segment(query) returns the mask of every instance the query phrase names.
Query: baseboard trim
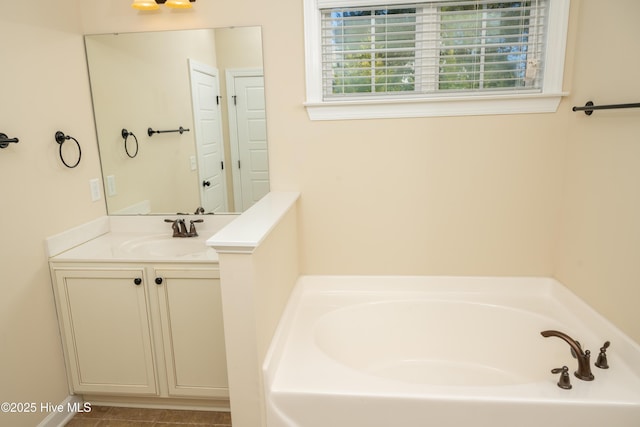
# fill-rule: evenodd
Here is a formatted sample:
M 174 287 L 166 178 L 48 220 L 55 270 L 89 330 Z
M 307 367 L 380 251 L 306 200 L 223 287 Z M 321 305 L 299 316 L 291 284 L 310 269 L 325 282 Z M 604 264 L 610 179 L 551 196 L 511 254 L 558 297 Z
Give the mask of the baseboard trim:
M 77 414 L 78 410 L 82 410 L 84 402 L 83 399 L 78 396 L 70 395 L 60 404 L 64 410 L 59 412 L 55 411 L 50 413 L 43 421 L 39 423 L 37 427 L 62 427 Z

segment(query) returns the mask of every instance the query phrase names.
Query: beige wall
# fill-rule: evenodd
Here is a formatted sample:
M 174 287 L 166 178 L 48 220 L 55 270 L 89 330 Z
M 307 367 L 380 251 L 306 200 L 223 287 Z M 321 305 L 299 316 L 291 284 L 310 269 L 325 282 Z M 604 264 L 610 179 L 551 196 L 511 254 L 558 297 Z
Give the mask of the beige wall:
M 640 342 L 640 243 L 640 108 L 627 110 L 597 111 L 590 116 L 580 113 L 571 114 L 566 124 L 569 134 L 565 170 L 566 185 L 563 200 L 563 213 L 558 244 L 556 276 L 636 340 Z M 613 2 L 602 2 L 595 0 L 583 0 L 579 11 L 580 31 L 576 47 L 574 71 L 569 77 L 574 84 L 569 103 L 580 106 L 591 100 L 597 104 L 640 103 L 640 91 L 638 43 L 640 39 L 640 3 L 636 0 L 617 0 Z
M 125 12 L 128 0 L 85 5 L 83 17 L 86 32 L 120 31 L 207 26 L 235 26 L 261 24 L 263 29 L 271 184 L 275 190 L 301 190 L 302 270 L 308 273 L 479 274 L 510 274 L 549 275 L 553 273 L 552 251 L 555 225 L 560 201 L 568 104 L 563 103 L 558 114 L 334 122 L 310 122 L 302 104 L 305 100 L 302 1 L 290 0 L 274 3 L 243 1 L 199 2 L 191 13 L 173 13 L 163 10 L 155 15 Z M 402 256 L 390 256 L 390 251 L 401 251 Z M 123 3 L 117 11 L 114 3 Z
M 302 4 L 299 0 L 272 2 L 241 0 L 197 1 L 193 10 L 140 13 L 129 8 L 130 0 L 63 0 L 34 6 L 29 2 L 0 2 L 0 33 L 3 43 L 1 132 L 21 138 L 21 143 L 0 151 L 0 196 L 6 213 L 0 229 L 1 338 L 0 401 L 62 401 L 67 391 L 43 243 L 45 237 L 105 214 L 104 204 L 90 202 L 88 179 L 100 176 L 82 37 L 82 33 L 262 25 L 263 33 L 271 177 L 272 189 L 300 191 L 301 271 L 307 274 L 383 274 L 555 275 L 640 341 L 639 319 L 633 302 L 638 300 L 640 226 L 637 184 L 640 178 L 637 110 L 595 113 L 591 118 L 569 110 L 591 98 L 598 102 L 638 102 L 637 56 L 619 54 L 633 52 L 638 36 L 639 3 L 634 0 L 573 0 L 569 57 L 578 63 L 565 74 L 565 88 L 573 92 L 556 114 L 331 122 L 309 122 L 305 110 Z M 60 164 L 52 134 L 59 129 L 81 140 L 84 157 L 79 167 L 70 171 Z M 10 416 L 0 413 L 0 425 L 31 426 L 44 414 Z M 630 71 L 621 71 L 620 63 L 630 63 Z M 617 65 L 607 70 L 607 61 Z
M 61 402 L 68 394 L 52 291 L 44 246 L 46 237 L 105 214 L 104 200 L 92 204 L 90 198 L 89 179 L 100 177 L 97 149 L 77 0 L 61 0 L 54 2 L 38 2 L 37 8 L 32 2 L 0 1 L 0 49 L 3 59 L 0 83 L 0 132 L 19 138 L 20 142 L 0 151 L 0 201 L 3 213 L 0 231 L 0 402 Z M 58 129 L 78 139 L 82 147 L 82 160 L 76 169 L 66 169 L 59 160 L 54 134 Z M 35 413 L 15 414 L 0 413 L 0 426 L 34 427 L 46 414 L 39 411 Z
M 633 230 L 633 171 L 632 137 L 620 138 L 619 147 L 600 147 L 600 141 L 636 128 L 635 112 L 613 113 L 609 118 L 587 121 L 579 114 L 571 112 L 571 106 L 601 93 L 615 103 L 618 96 L 634 92 L 627 87 L 639 84 L 631 73 L 618 72 L 606 84 L 600 77 L 606 58 L 618 51 L 627 51 L 638 35 L 633 23 L 637 2 L 625 0 L 604 3 L 593 0 L 573 0 L 564 88 L 573 94 L 562 102 L 556 114 L 477 117 L 310 122 L 302 104 L 305 100 L 302 2 L 294 0 L 276 2 L 234 1 L 198 2 L 190 13 L 133 14 L 126 8 L 128 0 L 96 4 L 84 2 L 83 17 L 86 32 L 94 32 L 222 26 L 262 25 L 264 49 L 271 183 L 275 190 L 300 190 L 301 270 L 308 274 L 459 274 L 482 275 L 555 275 L 570 282 L 572 288 L 602 309 L 639 340 L 634 311 L 626 302 L 639 275 L 629 247 L 637 243 L 637 229 Z M 573 65 L 574 53 L 586 68 Z M 604 276 L 613 288 L 603 289 Z M 614 160 L 627 161 L 622 169 Z

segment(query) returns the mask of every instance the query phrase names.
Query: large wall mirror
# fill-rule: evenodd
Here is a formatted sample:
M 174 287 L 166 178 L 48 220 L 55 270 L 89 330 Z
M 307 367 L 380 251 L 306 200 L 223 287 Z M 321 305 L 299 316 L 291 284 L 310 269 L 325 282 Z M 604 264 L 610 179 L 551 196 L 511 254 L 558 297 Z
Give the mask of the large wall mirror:
M 85 36 L 85 41 L 107 209 L 110 215 L 194 213 L 200 206 L 207 212 L 243 212 L 268 192 L 269 186 L 261 27 L 235 27 L 234 28 L 91 35 Z

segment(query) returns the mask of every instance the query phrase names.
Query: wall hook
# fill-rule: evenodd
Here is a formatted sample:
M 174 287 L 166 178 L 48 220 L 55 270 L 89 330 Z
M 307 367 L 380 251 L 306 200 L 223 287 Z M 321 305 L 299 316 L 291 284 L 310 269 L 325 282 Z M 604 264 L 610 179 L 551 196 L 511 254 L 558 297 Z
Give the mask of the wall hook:
M 74 138 L 68 135 L 65 135 L 62 131 L 57 131 L 54 136 L 56 141 L 59 145 L 59 156 L 62 162 L 66 167 L 71 168 L 75 168 L 80 162 L 82 153 L 81 151 L 81 147 L 78 141 Z M 65 161 L 62 151 L 64 143 L 71 139 L 76 143 L 78 150 L 78 158 L 75 164 L 71 165 Z
M 20 139 L 16 138 L 8 138 L 7 134 L 1 133 L 0 134 L 0 148 L 7 148 L 10 143 L 18 143 Z
M 131 158 L 135 158 L 137 156 L 139 147 L 138 141 L 136 136 L 131 132 L 127 131 L 127 129 L 123 128 L 121 132 L 121 134 L 124 139 L 124 146 L 126 154 Z M 127 142 L 127 140 L 129 136 L 133 137 L 135 141 L 135 151 L 133 155 L 129 152 Z

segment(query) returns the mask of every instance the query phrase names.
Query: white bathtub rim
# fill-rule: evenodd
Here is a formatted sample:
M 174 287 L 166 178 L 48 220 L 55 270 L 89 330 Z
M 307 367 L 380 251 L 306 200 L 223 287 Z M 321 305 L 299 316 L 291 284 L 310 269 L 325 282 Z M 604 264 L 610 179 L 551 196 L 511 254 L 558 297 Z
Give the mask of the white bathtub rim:
M 546 294 L 562 303 L 576 313 L 588 318 L 592 317 L 598 321 L 588 327 L 594 335 L 610 336 L 611 346 L 608 354 L 616 353 L 621 356 L 636 375 L 640 377 L 640 344 L 634 341 L 609 320 L 594 309 L 555 278 L 530 276 L 374 276 L 364 275 L 356 276 L 334 275 L 304 275 L 299 277 L 282 315 L 263 364 L 263 369 L 267 369 L 270 360 L 277 358 L 282 349 L 277 346 L 282 340 L 276 340 L 289 332 L 290 325 L 285 321 L 294 315 L 295 308 L 304 294 L 319 292 L 354 293 L 353 285 L 363 288 L 361 292 L 371 293 L 364 287 L 369 287 L 372 282 L 380 283 L 383 287 L 389 280 L 401 280 L 415 283 L 419 287 L 447 282 L 438 290 L 445 294 L 451 294 L 450 284 L 455 283 L 464 283 L 471 288 L 481 283 L 497 283 L 496 290 L 515 290 L 512 285 L 517 284 L 520 294 L 524 288 L 535 296 Z M 594 343 L 589 342 L 593 363 L 599 352 L 599 348 L 603 343 Z M 380 290 L 379 292 L 395 292 L 395 290 Z M 419 288 L 416 292 L 424 292 Z
M 552 287 L 552 296 L 571 308 L 574 313 L 584 317 L 597 320 L 588 326 L 593 335 L 603 336 L 607 336 L 606 340 L 611 341 L 611 347 L 606 351 L 610 355 L 614 353 L 620 356 L 631 370 L 640 378 L 640 344 L 633 340 L 614 324 L 579 297 L 558 281 L 555 281 L 556 285 Z M 602 342 L 590 348 L 594 364 L 599 353 L 599 349 L 605 342 Z
M 265 355 L 262 366 L 263 380 L 264 387 L 268 389 L 268 384 L 272 384 L 277 366 L 277 361 L 281 360 L 282 355 L 286 342 L 285 338 L 289 333 L 293 325 L 290 319 L 292 319 L 303 294 L 305 287 L 301 279 L 305 276 L 301 276 L 295 284 L 286 304 L 278 323 L 270 344 Z
M 286 394 L 287 390 L 279 390 L 276 378 L 278 363 L 282 357 L 287 337 L 292 328 L 291 321 L 303 296 L 313 292 L 328 293 L 354 292 L 353 287 L 364 286 L 370 287 L 372 282 L 383 284 L 389 280 L 398 280 L 411 284 L 443 283 L 438 292 L 451 293 L 451 283 L 457 283 L 464 287 L 473 287 L 472 282 L 497 283 L 495 290 L 505 291 L 504 285 L 511 287 L 518 283 L 539 295 L 541 291 L 571 306 L 570 309 L 598 319 L 598 325 L 590 325 L 589 328 L 597 328 L 596 333 L 607 334 L 617 355 L 639 376 L 638 370 L 640 363 L 636 358 L 640 351 L 640 347 L 602 316 L 577 297 L 556 280 L 551 278 L 527 277 L 482 277 L 426 276 L 301 276 L 291 295 L 264 361 L 263 370 L 266 395 L 282 393 Z M 600 397 L 592 395 L 595 388 L 587 386 L 581 388 L 575 387 L 572 395 L 568 396 L 565 391 L 553 386 L 555 381 L 551 375 L 548 381 L 541 384 L 503 385 L 492 387 L 489 395 L 477 396 L 477 387 L 461 387 L 433 386 L 427 387 L 429 398 L 441 398 L 449 400 L 452 398 L 500 400 L 511 399 L 524 402 L 536 402 L 541 393 L 548 393 L 550 397 L 540 400 L 551 404 L 560 396 L 564 402 L 598 404 Z M 355 377 L 352 385 L 338 390 L 331 387 L 318 389 L 298 389 L 300 393 L 319 393 L 372 394 L 371 390 L 381 385 L 389 384 L 389 380 L 369 377 L 346 367 L 334 366 L 342 375 Z M 609 395 L 601 402 L 608 404 L 634 405 L 635 401 Z M 405 384 L 412 397 L 416 397 L 415 392 L 420 389 L 425 390 L 425 385 L 410 386 Z M 594 368 L 595 375 L 601 377 L 598 389 L 602 388 L 602 378 L 606 378 L 606 372 Z M 524 393 L 524 398 L 514 397 L 513 393 L 524 389 L 533 393 Z M 592 348 L 592 358 L 597 357 L 598 348 Z M 399 390 L 393 390 L 392 395 L 397 396 L 403 393 Z M 571 381 L 578 385 L 583 382 L 573 377 Z M 350 284 L 350 291 L 345 288 L 346 283 Z

